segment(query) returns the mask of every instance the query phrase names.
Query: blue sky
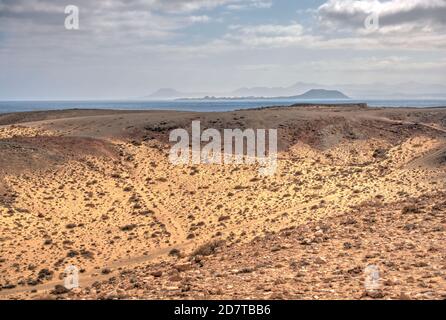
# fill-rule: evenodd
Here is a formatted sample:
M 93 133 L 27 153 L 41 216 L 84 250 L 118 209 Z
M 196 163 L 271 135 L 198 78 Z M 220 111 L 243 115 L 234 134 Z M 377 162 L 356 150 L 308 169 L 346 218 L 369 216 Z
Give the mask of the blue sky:
M 189 92 L 227 93 L 240 87 L 269 86 L 289 86 L 296 82 L 309 82 L 323 85 L 360 84 L 376 87 L 376 84 L 396 84 L 408 81 L 433 84 L 446 82 L 446 0 L 320 0 L 316 1 L 266 0 L 113 0 L 102 1 L 73 0 L 66 4 L 57 0 L 0 0 L 0 99 L 123 99 L 148 95 L 159 88 L 170 87 Z M 64 29 L 65 7 L 70 3 L 80 8 L 80 30 L 68 30 Z M 365 27 L 364 22 L 372 13 L 379 17 L 379 28 L 371 30 Z

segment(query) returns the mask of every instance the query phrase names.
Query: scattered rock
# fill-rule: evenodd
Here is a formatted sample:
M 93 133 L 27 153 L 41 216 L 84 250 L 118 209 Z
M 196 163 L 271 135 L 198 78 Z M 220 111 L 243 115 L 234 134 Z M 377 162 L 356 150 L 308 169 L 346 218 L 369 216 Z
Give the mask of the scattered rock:
M 51 294 L 56 295 L 62 295 L 67 293 L 71 291 L 69 290 L 64 286 L 62 285 L 56 285 L 53 291 L 51 291 Z

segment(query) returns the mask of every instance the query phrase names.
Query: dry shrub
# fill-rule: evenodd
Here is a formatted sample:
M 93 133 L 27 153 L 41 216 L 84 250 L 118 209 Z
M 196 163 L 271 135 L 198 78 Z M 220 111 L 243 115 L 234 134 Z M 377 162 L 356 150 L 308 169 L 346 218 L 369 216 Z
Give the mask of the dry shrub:
M 224 241 L 222 240 L 214 240 L 209 242 L 208 242 L 198 247 L 191 255 L 192 256 L 199 256 L 197 255 L 205 256 L 213 255 L 216 249 L 224 244 Z

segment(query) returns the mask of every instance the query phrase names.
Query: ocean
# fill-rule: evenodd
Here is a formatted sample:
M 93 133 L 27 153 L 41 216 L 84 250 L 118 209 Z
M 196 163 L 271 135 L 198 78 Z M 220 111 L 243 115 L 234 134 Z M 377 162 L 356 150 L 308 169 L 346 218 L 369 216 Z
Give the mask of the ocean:
M 151 101 L 81 101 L 0 101 L 0 113 L 68 109 L 107 109 L 130 110 L 168 110 L 185 111 L 208 112 L 220 112 L 271 106 L 287 106 L 299 103 L 310 103 L 321 104 L 366 103 L 371 107 L 435 107 L 446 106 L 446 100 L 287 100 L 282 100 L 201 100 Z

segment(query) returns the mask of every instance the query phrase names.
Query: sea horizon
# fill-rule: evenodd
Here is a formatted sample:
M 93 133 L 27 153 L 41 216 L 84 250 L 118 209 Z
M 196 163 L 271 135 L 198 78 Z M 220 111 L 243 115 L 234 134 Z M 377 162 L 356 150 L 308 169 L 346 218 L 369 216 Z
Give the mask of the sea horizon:
M 0 113 L 43 111 L 74 109 L 103 109 L 126 110 L 149 110 L 172 111 L 205 112 L 227 112 L 239 110 L 278 106 L 289 106 L 295 104 L 354 104 L 365 103 L 370 107 L 374 108 L 383 107 L 395 108 L 399 107 L 410 108 L 421 108 L 446 107 L 446 99 L 359 99 L 337 100 L 307 99 L 303 100 L 289 99 L 221 99 L 173 100 L 110 100 L 102 99 L 100 100 L 8 100 L 0 101 Z

